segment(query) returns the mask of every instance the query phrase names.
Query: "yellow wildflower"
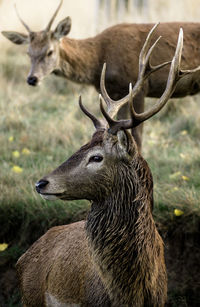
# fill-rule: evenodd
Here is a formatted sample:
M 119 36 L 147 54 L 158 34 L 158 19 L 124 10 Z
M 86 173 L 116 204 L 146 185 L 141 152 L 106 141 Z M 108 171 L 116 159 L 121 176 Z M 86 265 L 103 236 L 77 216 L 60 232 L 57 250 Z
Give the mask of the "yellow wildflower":
M 189 181 L 189 177 L 183 175 L 182 178 L 183 180 L 188 181 Z
M 182 210 L 178 209 L 174 209 L 174 215 L 176 216 L 180 216 L 184 214 L 184 212 Z
M 30 155 L 30 150 L 27 148 L 23 148 L 22 150 L 22 154 L 26 155 Z
M 17 151 L 13 151 L 12 154 L 14 158 L 19 158 L 20 156 L 20 155 L 19 151 L 15 150 Z
M 170 179 L 174 179 L 180 177 L 181 176 L 181 172 L 177 171 L 179 172 L 176 172 L 170 175 L 169 177 Z
M 16 165 L 15 164 L 12 168 L 12 171 L 16 173 L 22 173 L 23 171 L 24 170 L 20 167 Z
M 188 130 L 182 130 L 180 134 L 184 136 L 185 134 L 186 136 L 188 132 L 186 131 Z
M 152 145 L 156 144 L 156 141 L 155 140 L 149 140 L 146 142 L 150 145 Z
M 15 137 L 11 136 L 8 138 L 9 142 L 13 142 L 14 138 Z
M 173 191 L 178 191 L 179 189 L 176 185 L 173 189 Z
M 182 153 L 180 153 L 180 157 L 183 159 L 187 158 L 186 157 L 186 155 Z
M 7 249 L 8 248 L 8 244 L 7 243 L 4 243 L 0 244 L 0 252 L 1 252 Z

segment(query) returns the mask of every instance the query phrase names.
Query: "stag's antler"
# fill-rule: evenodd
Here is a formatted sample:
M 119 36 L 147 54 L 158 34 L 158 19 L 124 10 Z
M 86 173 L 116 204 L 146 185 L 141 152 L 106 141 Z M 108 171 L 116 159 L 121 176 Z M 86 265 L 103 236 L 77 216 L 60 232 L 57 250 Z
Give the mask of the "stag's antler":
M 100 82 L 100 86 L 102 97 L 100 94 L 100 104 L 101 110 L 108 123 L 111 127 L 116 121 L 112 118 L 118 113 L 119 109 L 131 99 L 133 99 L 143 86 L 144 82 L 149 76 L 153 72 L 171 63 L 171 61 L 165 62 L 161 64 L 153 67 L 150 63 L 150 58 L 153 51 L 156 45 L 161 38 L 160 36 L 150 48 L 150 45 L 153 33 L 159 24 L 158 22 L 151 30 L 148 35 L 139 56 L 139 69 L 138 78 L 136 83 L 131 93 L 131 98 L 130 93 L 123 98 L 117 101 L 111 99 L 108 94 L 105 87 L 105 78 L 106 64 L 103 65 Z M 80 97 L 79 104 L 81 109 L 93 122 L 96 129 L 105 129 L 107 124 L 101 122 L 93 115 L 89 111 L 84 108 Z M 102 103 L 102 98 L 106 102 L 108 110 L 107 113 L 104 109 Z
M 134 98 L 138 93 L 141 89 L 145 81 L 150 75 L 150 74 L 171 63 L 171 61 L 165 62 L 159 65 L 155 66 L 151 65 L 150 63 L 150 59 L 153 51 L 155 47 L 159 41 L 161 37 L 161 36 L 156 40 L 154 44 L 150 47 L 152 37 L 155 30 L 158 27 L 159 23 L 157 23 L 151 30 L 148 35 L 139 56 L 139 67 L 138 78 L 132 92 L 133 96 L 132 98 Z M 104 64 L 101 76 L 100 85 L 101 93 L 103 98 L 107 105 L 108 111 L 108 113 L 112 119 L 117 113 L 122 106 L 128 102 L 130 97 L 129 94 L 123 98 L 117 101 L 111 99 L 108 94 L 105 87 L 105 78 L 106 64 Z

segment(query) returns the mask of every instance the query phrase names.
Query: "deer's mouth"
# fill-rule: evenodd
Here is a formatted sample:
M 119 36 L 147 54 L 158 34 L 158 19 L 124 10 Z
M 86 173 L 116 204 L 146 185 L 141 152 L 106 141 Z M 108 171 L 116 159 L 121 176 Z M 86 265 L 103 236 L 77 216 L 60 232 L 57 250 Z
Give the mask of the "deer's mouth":
M 63 198 L 62 197 L 62 193 L 50 194 L 52 193 L 46 193 L 38 192 L 42 198 L 44 198 L 46 200 L 55 200 Z
M 48 200 L 70 200 L 81 199 L 79 198 L 70 197 L 64 193 L 46 193 L 38 192 L 43 199 Z

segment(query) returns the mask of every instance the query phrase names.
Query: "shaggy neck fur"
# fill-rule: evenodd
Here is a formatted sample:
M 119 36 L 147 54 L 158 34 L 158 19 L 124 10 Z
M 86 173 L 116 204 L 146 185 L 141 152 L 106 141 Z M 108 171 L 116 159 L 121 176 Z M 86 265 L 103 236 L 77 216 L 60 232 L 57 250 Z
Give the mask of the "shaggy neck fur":
M 112 306 L 155 306 L 159 307 L 164 306 L 164 302 L 166 298 L 166 276 L 163 252 L 163 243 L 156 229 L 151 212 L 151 208 L 153 201 L 153 193 L 152 195 L 153 184 L 150 171 L 145 161 L 140 156 L 137 162 L 134 161 L 124 168 L 124 162 L 118 169 L 115 184 L 107 197 L 104 201 L 100 200 L 93 203 L 88 218 L 86 228 L 92 255 L 100 275 L 111 299 Z
M 93 83 L 94 77 L 95 79 L 94 73 L 96 72 L 95 68 L 97 67 L 98 59 L 97 54 L 98 56 L 98 51 L 97 44 L 96 40 L 92 39 L 77 40 L 66 38 L 62 39 L 60 46 L 60 68 L 63 74 L 68 78 L 73 81 L 80 83 L 84 83 L 89 84 Z

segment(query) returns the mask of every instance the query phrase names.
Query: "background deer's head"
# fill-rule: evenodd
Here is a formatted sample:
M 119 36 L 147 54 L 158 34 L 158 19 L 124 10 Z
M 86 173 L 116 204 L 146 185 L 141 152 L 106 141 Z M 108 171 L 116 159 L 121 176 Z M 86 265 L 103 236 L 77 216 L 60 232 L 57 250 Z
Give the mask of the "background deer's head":
M 51 30 L 52 24 L 62 4 L 63 0 L 61 0 L 59 5 L 51 19 L 48 24 L 45 30 L 37 32 L 33 32 L 28 26 L 21 18 L 17 12 L 18 17 L 28 32 L 28 34 L 23 34 L 18 32 L 8 31 L 3 31 L 2 34 L 8 39 L 12 42 L 19 45 L 22 44 L 28 44 L 28 50 L 27 52 L 30 58 L 31 62 L 31 68 L 28 76 L 27 81 L 29 85 L 35 86 L 47 75 L 51 73 L 59 67 L 59 59 L 60 61 L 59 52 L 59 41 L 62 37 L 67 35 L 70 31 L 71 27 L 71 21 L 70 17 L 66 17 L 66 18 L 59 22 L 55 30 Z

